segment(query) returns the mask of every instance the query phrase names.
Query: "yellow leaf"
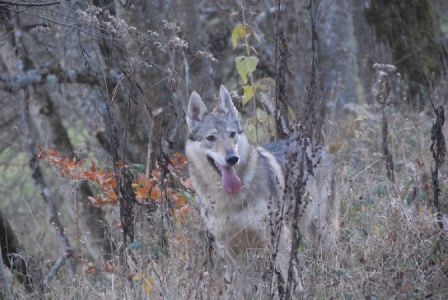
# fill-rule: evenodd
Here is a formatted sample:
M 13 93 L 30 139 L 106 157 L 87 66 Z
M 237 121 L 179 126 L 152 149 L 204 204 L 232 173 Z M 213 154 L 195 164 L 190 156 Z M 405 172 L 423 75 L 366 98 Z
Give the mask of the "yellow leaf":
M 248 81 L 247 77 L 247 73 L 251 73 L 255 70 L 257 65 L 259 61 L 258 57 L 254 56 L 247 57 L 245 56 L 239 56 L 235 58 L 236 67 L 238 72 L 244 83 L 246 85 Z
M 153 290 L 153 286 L 152 279 L 149 275 L 144 278 L 143 287 L 142 285 L 143 290 L 146 294 L 150 294 Z
M 183 259 L 185 260 L 189 260 L 189 257 L 188 252 L 184 251 L 182 254 Z
M 235 49 L 237 46 L 238 40 L 244 37 L 246 33 L 244 27 L 240 24 L 235 27 L 234 28 L 232 32 L 232 38 L 233 48 Z
M 144 277 L 142 273 L 138 273 L 134 275 L 133 278 L 134 281 L 138 281 L 142 279 Z
M 246 103 L 250 101 L 251 98 L 252 100 L 254 93 L 254 87 L 253 87 L 250 85 L 245 85 L 243 88 L 244 91 L 242 103 L 244 104 L 242 105 L 246 105 Z

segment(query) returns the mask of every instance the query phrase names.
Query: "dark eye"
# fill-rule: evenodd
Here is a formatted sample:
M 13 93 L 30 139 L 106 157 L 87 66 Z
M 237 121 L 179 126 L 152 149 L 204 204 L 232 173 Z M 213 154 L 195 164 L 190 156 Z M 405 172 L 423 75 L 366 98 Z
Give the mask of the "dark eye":
M 212 135 L 208 136 L 207 135 L 206 139 L 211 142 L 213 142 L 217 139 Z
M 236 132 L 231 132 L 230 134 L 230 138 L 234 138 L 236 136 Z

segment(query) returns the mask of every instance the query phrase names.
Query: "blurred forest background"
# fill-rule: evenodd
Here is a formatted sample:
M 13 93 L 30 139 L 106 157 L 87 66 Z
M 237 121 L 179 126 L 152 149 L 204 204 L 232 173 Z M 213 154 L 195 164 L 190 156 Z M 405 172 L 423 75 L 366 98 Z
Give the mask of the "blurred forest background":
M 253 1 L 195 0 L 8 0 L 0 2 L 0 246 L 4 267 L 0 268 L 1 290 L 0 299 L 217 299 L 225 285 L 218 267 L 210 262 L 204 228 L 198 215 L 198 206 L 185 173 L 183 151 L 186 136 L 185 115 L 189 95 L 194 89 L 211 105 L 220 83 L 238 93 L 237 101 L 249 138 L 261 144 L 290 134 L 291 127 L 299 127 L 330 150 L 338 167 L 337 177 L 341 200 L 341 228 L 338 251 L 340 268 L 333 271 L 315 256 L 311 247 L 300 249 L 304 299 L 444 299 L 448 293 L 448 186 L 445 143 L 444 108 L 448 91 L 448 2 L 444 0 L 257 0 Z M 242 72 L 249 74 L 247 82 L 243 82 L 235 60 L 241 57 L 257 57 L 256 65 Z M 243 288 L 237 299 L 252 298 L 251 293 Z

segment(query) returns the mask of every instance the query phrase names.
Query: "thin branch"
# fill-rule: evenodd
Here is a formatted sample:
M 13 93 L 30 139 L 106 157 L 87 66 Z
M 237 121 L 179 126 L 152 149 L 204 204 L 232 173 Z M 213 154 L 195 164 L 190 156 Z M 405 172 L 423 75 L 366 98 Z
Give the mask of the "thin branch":
M 6 1 L 2 1 L 0 0 L 0 5 L 10 5 L 15 6 L 34 7 L 39 7 L 56 5 L 60 4 L 66 1 L 56 1 L 31 3 L 23 2 Z
M 0 278 L 1 286 L 5 300 L 10 300 L 14 299 L 10 289 L 9 286 L 6 275 L 6 273 L 3 262 L 3 259 L 1 247 L 1 238 L 0 240 Z
M 33 69 L 24 71 L 17 75 L 5 74 L 0 74 L 0 90 L 3 90 L 7 92 L 14 92 L 18 90 L 23 89 L 31 85 L 40 84 L 46 84 L 49 75 L 55 77 L 58 83 L 65 83 L 63 82 L 94 85 L 98 85 L 100 83 L 98 79 L 93 77 L 87 73 L 78 73 L 74 75 L 70 75 L 68 71 L 63 70 L 58 67 L 53 68 Z M 114 84 L 120 80 L 119 75 L 115 77 L 112 76 L 107 78 L 109 83 Z M 112 73 L 118 74 L 122 74 L 120 70 L 113 71 L 115 70 L 111 70 Z
M 48 284 L 48 282 L 52 280 L 58 271 L 61 267 L 65 260 L 70 257 L 73 253 L 75 249 L 71 247 L 67 246 L 64 249 L 64 253 L 59 257 L 44 280 L 44 284 Z
M 25 250 L 20 246 L 16 235 L 7 219 L 0 209 L 0 251 L 2 253 L 0 261 L 0 265 L 5 265 L 19 282 L 24 285 L 25 288 L 28 293 L 32 293 L 35 291 L 34 280 L 36 276 L 32 276 L 29 271 L 28 264 L 32 262 L 32 258 L 25 259 L 25 258 L 22 254 Z M 0 293 L 0 300 L 1 298 L 1 291 Z
M 442 128 L 443 128 L 445 121 L 445 112 L 443 106 L 440 106 L 436 109 L 434 109 L 436 119 L 431 130 L 431 144 L 430 149 L 432 153 L 434 161 L 434 169 L 432 173 L 433 186 L 434 198 L 434 205 L 437 210 L 437 218 L 440 229 L 443 229 L 444 225 L 442 219 L 443 214 L 442 209 L 441 200 L 440 202 L 441 190 L 439 184 L 439 170 L 445 161 L 447 151 L 446 147 L 446 143 Z M 429 98 L 434 108 L 433 100 L 429 97 Z

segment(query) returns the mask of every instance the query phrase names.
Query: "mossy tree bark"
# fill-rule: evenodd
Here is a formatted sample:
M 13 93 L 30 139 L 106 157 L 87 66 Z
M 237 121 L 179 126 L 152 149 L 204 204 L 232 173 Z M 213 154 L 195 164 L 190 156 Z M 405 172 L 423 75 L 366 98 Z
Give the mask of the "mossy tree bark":
M 372 0 L 370 7 L 365 10 L 366 19 L 369 24 L 374 27 L 378 40 L 388 43 L 391 47 L 394 61 L 389 63 L 396 65 L 399 71 L 406 76 L 410 88 L 412 103 L 416 103 L 415 99 L 417 95 L 425 99 L 425 94 L 441 75 L 445 71 L 442 58 L 447 52 L 437 33 L 435 17 L 431 1 L 427 0 L 410 0 L 406 1 L 394 0 Z
M 3 214 L 2 210 L 0 210 L 0 246 L 2 262 L 1 260 L 0 263 L 8 267 L 18 280 L 24 285 L 26 290 L 31 293 L 33 292 L 35 288 L 33 284 L 33 280 L 31 276 L 28 271 L 28 267 L 23 254 L 23 250 L 20 245 L 15 233 L 12 228 L 8 221 Z M 0 298 L 2 298 L 1 293 L 0 294 Z

